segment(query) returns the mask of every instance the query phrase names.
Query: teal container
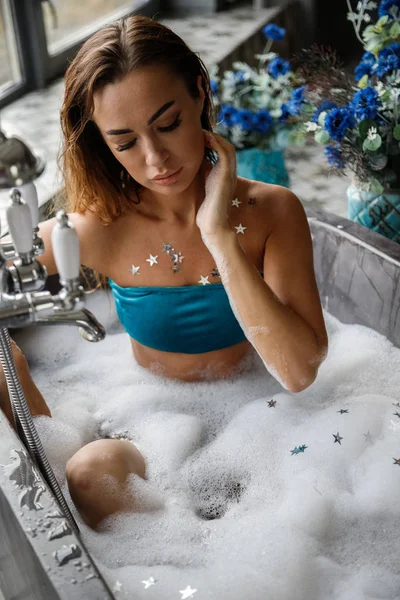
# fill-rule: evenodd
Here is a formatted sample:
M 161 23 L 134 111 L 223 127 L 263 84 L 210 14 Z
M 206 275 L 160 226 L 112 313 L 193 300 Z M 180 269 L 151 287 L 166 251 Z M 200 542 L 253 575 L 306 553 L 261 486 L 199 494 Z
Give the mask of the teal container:
M 371 229 L 400 244 L 400 190 L 388 190 L 380 194 L 362 191 L 354 185 L 350 185 L 347 191 L 348 207 L 348 217 L 353 221 Z
M 237 161 L 237 174 L 242 177 L 253 180 L 289 187 L 289 177 L 285 163 L 284 155 L 282 150 L 266 151 L 255 148 L 251 148 L 236 151 Z

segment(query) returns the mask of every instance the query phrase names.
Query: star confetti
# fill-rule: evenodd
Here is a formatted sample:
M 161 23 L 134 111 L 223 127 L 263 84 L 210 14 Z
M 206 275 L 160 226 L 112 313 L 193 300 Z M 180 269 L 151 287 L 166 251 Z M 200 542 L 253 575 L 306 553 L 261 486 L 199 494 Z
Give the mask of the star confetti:
M 132 267 L 130 270 L 130 272 L 131 272 L 133 276 L 140 274 L 139 272 L 140 266 L 135 267 L 133 264 Z
M 238 225 L 240 226 L 235 226 L 236 232 L 237 234 L 242 233 L 240 234 L 244 234 L 244 231 L 248 228 L 246 227 L 241 224 Z
M 147 261 L 145 262 L 149 262 L 150 266 L 153 266 L 153 264 L 158 264 L 157 257 L 158 259 L 158 255 L 154 256 L 150 254 L 149 258 L 145 260 Z
M 122 585 L 122 583 L 118 581 L 116 581 L 116 582 L 113 589 L 114 592 L 118 592 L 121 591 Z
M 218 271 L 217 267 L 214 267 L 211 272 L 211 276 L 214 278 L 216 277 L 220 277 L 219 271 Z
M 339 443 L 341 446 L 341 440 L 344 438 L 339 435 L 339 431 L 336 435 L 334 434 L 332 434 L 335 439 L 334 438 L 334 443 Z
M 210 284 L 210 282 L 208 280 L 208 276 L 205 277 L 201 276 L 201 279 L 197 282 L 202 285 Z
M 394 463 L 392 464 L 400 466 L 400 457 L 399 459 L 395 459 L 393 456 Z
M 338 413 L 343 414 L 347 413 L 347 414 L 349 413 L 348 409 L 339 409 L 341 410 L 337 411 Z
M 181 271 L 181 269 L 177 263 L 175 263 L 172 268 L 173 273 L 176 273 Z
M 298 447 L 296 447 L 292 450 L 291 451 L 291 456 L 296 455 L 300 453 L 304 453 L 305 449 L 308 448 L 306 445 L 302 445 Z
M 185 600 L 189 598 L 193 598 L 193 596 L 197 591 L 197 589 L 192 589 L 190 585 L 188 585 L 185 590 L 180 590 L 180 592 L 182 595 L 181 600 Z
M 147 589 L 153 585 L 155 585 L 156 580 L 152 577 L 150 577 L 149 580 L 145 581 L 145 580 L 141 582 L 145 585 L 144 589 Z
M 239 198 L 237 198 L 233 200 L 231 204 L 233 206 L 240 207 L 238 206 L 242 203 L 237 199 Z
M 173 252 L 173 248 L 171 243 L 166 243 L 168 244 L 163 244 L 163 249 L 162 251 L 167 253 L 169 254 L 172 250 Z
M 276 401 L 273 399 L 272 399 L 268 402 L 268 406 L 272 408 L 275 407 L 275 406 L 277 402 L 278 401 Z
M 363 434 L 365 438 L 365 442 L 371 443 L 373 442 L 373 438 L 368 429 L 368 432 L 365 434 Z
M 254 206 L 256 203 L 256 199 L 254 198 L 249 198 L 248 203 L 248 205 Z
M 182 262 L 184 258 L 181 253 L 182 252 L 177 252 L 179 253 L 174 253 L 170 254 L 170 257 L 172 261 L 176 263 L 180 262 L 180 263 Z

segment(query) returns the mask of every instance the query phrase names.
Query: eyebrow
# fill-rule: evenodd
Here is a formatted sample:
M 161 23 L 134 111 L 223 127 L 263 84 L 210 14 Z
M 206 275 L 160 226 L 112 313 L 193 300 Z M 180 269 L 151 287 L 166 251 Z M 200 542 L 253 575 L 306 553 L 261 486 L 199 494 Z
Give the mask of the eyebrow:
M 166 111 L 173 105 L 175 104 L 175 101 L 170 101 L 166 103 L 159 109 L 154 114 L 148 121 L 148 125 L 150 125 L 156 120 Z M 130 133 L 134 132 L 130 129 L 114 129 L 106 131 L 107 136 L 108 135 L 121 135 L 126 133 Z

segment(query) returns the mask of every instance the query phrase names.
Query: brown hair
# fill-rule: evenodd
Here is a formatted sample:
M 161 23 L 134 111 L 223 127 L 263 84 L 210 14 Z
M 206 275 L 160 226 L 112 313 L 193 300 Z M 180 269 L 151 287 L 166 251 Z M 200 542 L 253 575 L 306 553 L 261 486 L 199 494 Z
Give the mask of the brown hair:
M 205 98 L 201 121 L 202 128 L 211 131 L 214 123 L 214 113 L 208 72 L 199 56 L 190 49 L 183 40 L 167 27 L 147 17 L 135 15 L 124 18 L 103 27 L 84 43 L 66 72 L 64 98 L 60 114 L 63 137 L 63 148 L 60 157 L 60 165 L 64 180 L 63 203 L 67 211 L 83 213 L 88 210 L 96 215 L 106 224 L 118 217 L 128 205 L 132 205 L 132 192 L 137 192 L 140 186 L 131 177 L 114 156 L 105 143 L 96 125 L 91 118 L 93 111 L 93 94 L 107 84 L 120 80 L 136 67 L 158 64 L 164 64 L 184 80 L 193 99 L 199 97 L 197 81 L 201 75 Z M 212 153 L 206 148 L 206 157 L 212 161 Z

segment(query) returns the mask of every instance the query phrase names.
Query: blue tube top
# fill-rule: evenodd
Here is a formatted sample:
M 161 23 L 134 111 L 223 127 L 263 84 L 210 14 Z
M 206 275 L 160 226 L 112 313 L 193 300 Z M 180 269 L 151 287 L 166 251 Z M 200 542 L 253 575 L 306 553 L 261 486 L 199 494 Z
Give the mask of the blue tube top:
M 192 354 L 204 353 L 228 347 L 243 342 L 246 338 L 231 308 L 227 294 L 222 283 L 203 285 L 188 285 L 177 287 L 122 287 L 109 279 L 110 286 L 115 300 L 118 317 L 129 335 L 143 345 L 159 350 L 168 352 Z

